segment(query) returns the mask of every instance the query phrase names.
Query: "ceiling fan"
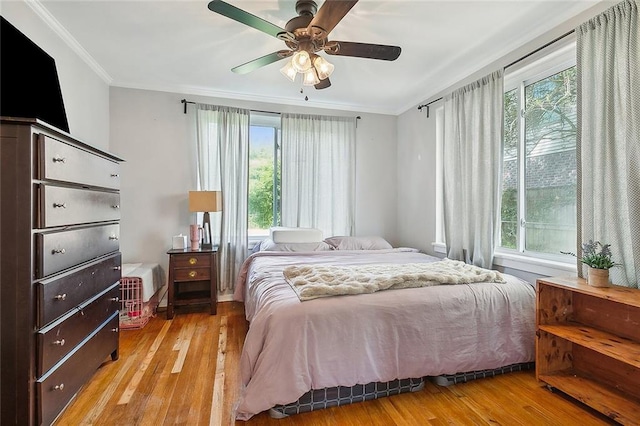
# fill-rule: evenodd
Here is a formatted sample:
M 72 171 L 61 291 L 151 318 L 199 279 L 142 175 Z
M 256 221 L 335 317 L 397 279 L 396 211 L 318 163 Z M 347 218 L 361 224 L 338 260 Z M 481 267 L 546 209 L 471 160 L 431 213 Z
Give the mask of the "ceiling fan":
M 398 58 L 402 48 L 395 46 L 329 40 L 329 34 L 359 0 L 325 0 L 319 10 L 314 0 L 297 0 L 295 12 L 299 14 L 287 22 L 284 29 L 221 0 L 213 0 L 207 5 L 210 10 L 270 35 L 283 41 L 289 49 L 277 51 L 232 68 L 232 71 L 239 74 L 245 74 L 262 67 L 286 58 L 293 57 L 280 71 L 293 82 L 298 73 L 302 74 L 303 85 L 312 85 L 317 89 L 324 89 L 331 85 L 329 77 L 335 67 L 316 53 L 323 51 L 329 55 L 346 56 L 392 61 Z

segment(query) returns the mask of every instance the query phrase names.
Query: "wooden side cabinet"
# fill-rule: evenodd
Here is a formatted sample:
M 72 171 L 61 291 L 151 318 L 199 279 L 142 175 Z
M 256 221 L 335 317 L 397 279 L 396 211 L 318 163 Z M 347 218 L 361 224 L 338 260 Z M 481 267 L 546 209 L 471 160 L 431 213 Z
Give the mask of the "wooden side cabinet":
M 188 249 L 169 250 L 170 261 L 169 262 L 167 319 L 172 319 L 175 307 L 203 304 L 210 304 L 212 316 L 216 314 L 217 300 L 217 248 L 211 249 L 192 250 Z
M 617 286 L 598 288 L 589 286 L 584 279 L 568 277 L 537 279 L 537 303 L 536 376 L 538 380 L 569 395 L 622 424 L 638 424 L 640 420 L 640 290 Z

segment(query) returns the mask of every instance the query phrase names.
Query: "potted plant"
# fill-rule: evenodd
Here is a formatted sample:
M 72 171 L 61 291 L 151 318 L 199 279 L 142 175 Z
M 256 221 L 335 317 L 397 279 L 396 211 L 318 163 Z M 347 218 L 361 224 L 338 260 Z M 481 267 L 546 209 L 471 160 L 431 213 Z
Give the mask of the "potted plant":
M 589 240 L 588 242 L 582 244 L 582 257 L 580 261 L 588 266 L 588 270 L 587 281 L 589 285 L 596 287 L 609 287 L 609 268 L 619 265 L 612 260 L 612 254 L 610 248 L 610 244 L 603 244 L 598 241 Z M 576 254 L 569 252 L 561 252 L 572 255 L 577 257 Z

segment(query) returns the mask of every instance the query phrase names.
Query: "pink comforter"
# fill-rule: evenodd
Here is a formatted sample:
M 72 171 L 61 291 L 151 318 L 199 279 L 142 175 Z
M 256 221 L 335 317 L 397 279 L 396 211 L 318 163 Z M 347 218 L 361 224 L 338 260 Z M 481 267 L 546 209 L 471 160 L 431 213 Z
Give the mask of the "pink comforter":
M 311 389 L 389 381 L 400 378 L 412 378 L 496 368 L 516 363 L 534 361 L 535 291 L 532 285 L 505 273 L 506 284 L 482 283 L 449 285 L 381 291 L 370 294 L 328 297 L 301 302 L 282 275 L 283 268 L 288 265 L 324 263 L 346 265 L 373 263 L 406 263 L 431 262 L 441 260 L 410 249 L 368 251 L 336 251 L 296 253 L 286 252 L 260 252 L 248 257 L 240 272 L 234 298 L 245 303 L 246 316 L 250 324 L 241 356 L 241 372 L 243 387 L 237 407 L 236 419 L 245 420 L 276 405 L 291 403 Z

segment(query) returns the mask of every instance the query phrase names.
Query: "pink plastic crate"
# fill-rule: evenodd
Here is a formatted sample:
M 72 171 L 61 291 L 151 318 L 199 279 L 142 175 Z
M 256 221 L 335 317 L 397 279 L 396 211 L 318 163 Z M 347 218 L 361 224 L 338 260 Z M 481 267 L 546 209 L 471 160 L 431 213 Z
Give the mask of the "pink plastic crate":
M 158 304 L 157 294 L 152 297 L 149 301 L 143 302 L 143 293 L 142 280 L 137 277 L 122 277 L 120 281 L 120 315 L 119 320 L 121 329 L 139 329 L 144 327 L 148 322 L 151 317 L 155 316 L 155 312 Z

